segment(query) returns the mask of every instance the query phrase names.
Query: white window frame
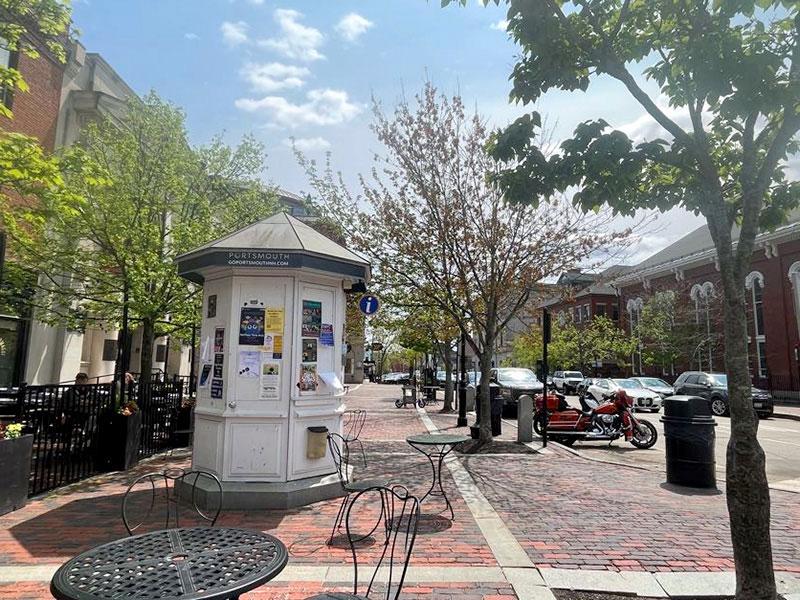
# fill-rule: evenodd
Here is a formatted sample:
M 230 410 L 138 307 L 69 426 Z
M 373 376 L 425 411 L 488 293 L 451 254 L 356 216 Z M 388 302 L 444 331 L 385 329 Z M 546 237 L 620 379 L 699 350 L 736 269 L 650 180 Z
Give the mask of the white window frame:
M 763 274 L 758 271 L 753 271 L 745 278 L 745 287 L 750 293 L 750 299 L 753 315 L 753 328 L 756 359 L 755 369 L 759 378 L 767 378 L 767 369 L 765 365 L 762 366 L 762 346 L 765 346 L 765 332 L 759 330 L 759 327 L 756 308 L 756 282 L 761 290 L 761 302 L 762 320 L 764 307 L 763 300 L 764 284 L 765 282 Z

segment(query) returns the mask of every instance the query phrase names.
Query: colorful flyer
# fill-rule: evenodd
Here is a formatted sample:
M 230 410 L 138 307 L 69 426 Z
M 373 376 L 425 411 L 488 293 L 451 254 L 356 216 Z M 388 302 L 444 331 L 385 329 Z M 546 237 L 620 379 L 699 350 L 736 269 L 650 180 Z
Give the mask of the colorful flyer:
M 311 338 L 302 338 L 302 362 L 306 363 L 315 362 L 317 361 L 318 340 Z
M 260 399 L 275 399 L 279 397 L 280 381 L 280 362 L 271 361 L 269 353 L 264 352 L 262 355 L 261 372 L 260 387 Z
M 225 328 L 215 328 L 214 343 L 214 352 L 219 353 L 224 352 L 224 348 Z
M 299 377 L 298 388 L 302 392 L 316 391 L 318 386 L 317 369 L 316 364 L 312 364 L 308 365 L 301 365 L 300 378 Z
M 242 378 L 255 378 L 259 377 L 260 363 L 260 351 L 253 351 L 241 350 L 239 353 L 238 372 L 238 376 Z
M 282 360 L 283 337 L 282 335 L 275 335 L 273 341 L 273 360 Z
M 212 365 L 208 364 L 204 364 L 202 367 L 199 383 L 199 387 L 206 387 L 208 384 L 209 376 L 211 372 Z
M 334 346 L 333 324 L 326 324 L 322 323 L 320 331 L 320 344 L 324 346 Z
M 239 345 L 253 345 L 262 346 L 264 338 L 264 328 L 265 312 L 263 308 L 251 307 L 242 307 L 240 315 Z
M 284 329 L 284 308 L 266 308 L 266 316 L 265 331 L 275 333 L 283 333 Z
M 302 337 L 313 337 L 318 338 L 320 334 L 321 322 L 321 302 L 307 300 L 303 300 L 302 309 Z
M 211 379 L 211 398 L 220 399 L 223 395 L 223 379 Z

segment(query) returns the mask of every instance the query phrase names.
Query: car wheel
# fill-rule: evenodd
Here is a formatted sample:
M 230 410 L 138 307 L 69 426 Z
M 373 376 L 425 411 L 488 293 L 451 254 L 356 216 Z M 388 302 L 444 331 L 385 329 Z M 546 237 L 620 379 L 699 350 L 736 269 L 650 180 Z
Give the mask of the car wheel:
M 727 416 L 728 412 L 728 407 L 727 403 L 724 399 L 720 397 L 716 397 L 711 400 L 711 409 L 712 413 L 716 416 Z

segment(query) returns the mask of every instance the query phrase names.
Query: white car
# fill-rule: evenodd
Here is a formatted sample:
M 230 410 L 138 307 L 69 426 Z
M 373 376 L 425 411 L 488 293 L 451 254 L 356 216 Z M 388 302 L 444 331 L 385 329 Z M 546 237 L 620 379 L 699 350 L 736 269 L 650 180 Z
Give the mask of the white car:
M 653 377 L 631 377 L 630 379 L 639 382 L 644 387 L 649 390 L 659 394 L 663 399 L 668 397 L 674 395 L 674 388 L 662 379 Z
M 576 391 L 579 384 L 583 381 L 584 377 L 582 373 L 577 371 L 554 371 L 552 378 L 552 383 L 556 390 L 565 394 Z
M 661 407 L 662 401 L 661 396 L 657 393 L 647 389 L 638 381 L 631 379 L 599 379 L 587 389 L 587 394 L 598 402 L 602 402 L 621 389 L 625 390 L 629 397 L 633 398 L 633 410 L 648 410 L 654 412 L 659 412 Z

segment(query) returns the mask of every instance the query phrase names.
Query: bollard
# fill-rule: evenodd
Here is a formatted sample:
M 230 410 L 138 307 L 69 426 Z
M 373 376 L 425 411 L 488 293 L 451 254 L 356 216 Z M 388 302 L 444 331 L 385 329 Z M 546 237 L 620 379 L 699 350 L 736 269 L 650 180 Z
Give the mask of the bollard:
M 524 443 L 532 442 L 533 438 L 532 423 L 533 425 L 533 400 L 531 396 L 527 395 L 521 395 L 518 400 L 517 415 L 517 441 Z

